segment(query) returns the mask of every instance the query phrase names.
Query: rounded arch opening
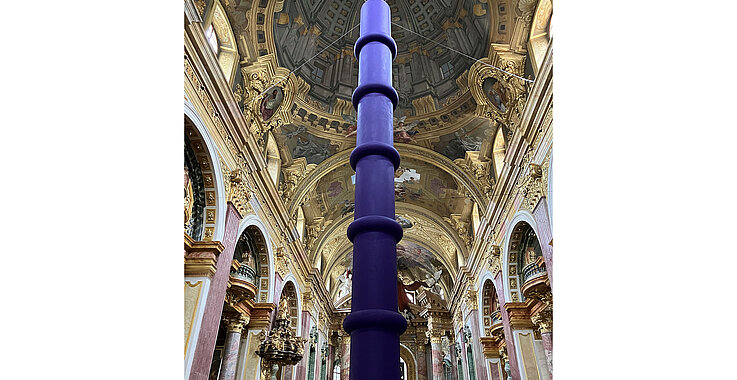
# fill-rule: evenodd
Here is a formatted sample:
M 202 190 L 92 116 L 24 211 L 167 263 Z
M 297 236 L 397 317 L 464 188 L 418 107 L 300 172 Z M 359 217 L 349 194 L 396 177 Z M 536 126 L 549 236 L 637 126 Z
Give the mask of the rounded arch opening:
M 544 267 L 541 247 L 535 230 L 531 224 L 525 221 L 520 221 L 513 226 L 508 244 L 508 266 L 507 271 L 508 277 L 508 287 L 511 301 L 516 302 L 521 302 L 525 301 L 525 297 L 521 289 L 525 283 L 531 279 L 544 273 L 543 267 Z
M 274 295 L 272 290 L 274 287 L 274 266 L 271 258 L 273 254 L 271 244 L 268 244 L 270 238 L 264 224 L 259 220 L 257 216 L 252 214 L 245 217 L 241 222 L 238 233 L 239 241 L 247 234 L 252 241 L 257 252 L 255 259 L 258 260 L 258 269 L 255 273 L 258 278 L 258 283 L 255 284 L 258 289 L 257 299 L 254 301 L 260 303 L 273 302 Z
M 221 241 L 223 237 L 226 209 L 226 204 L 223 199 L 224 185 L 219 158 L 215 144 L 203 122 L 190 103 L 185 100 L 184 115 L 184 173 L 184 188 L 185 230 L 194 240 Z
M 292 279 L 290 279 L 283 285 L 279 300 L 280 304 L 285 297 L 288 301 L 289 310 L 288 314 L 290 317 L 290 327 L 294 330 L 297 335 L 301 334 L 299 306 L 299 295 L 297 287 Z
M 498 296 L 493 280 L 491 278 L 487 278 L 483 283 L 481 293 L 481 307 L 480 309 L 482 316 L 483 331 L 482 332 L 484 336 L 492 336 L 492 327 L 501 323 L 501 314 Z

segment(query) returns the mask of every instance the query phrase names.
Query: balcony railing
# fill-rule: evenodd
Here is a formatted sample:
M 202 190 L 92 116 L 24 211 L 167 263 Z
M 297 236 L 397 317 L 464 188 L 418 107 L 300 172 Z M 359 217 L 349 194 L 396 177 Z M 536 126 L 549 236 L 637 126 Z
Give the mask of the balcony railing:
M 535 278 L 542 276 L 546 274 L 546 269 L 542 266 L 537 263 L 538 262 L 534 262 L 527 265 L 522 269 L 521 278 L 523 284 Z
M 230 275 L 233 277 L 241 279 L 246 281 L 256 286 L 256 274 L 254 269 L 246 265 L 242 265 L 236 270 L 231 270 Z

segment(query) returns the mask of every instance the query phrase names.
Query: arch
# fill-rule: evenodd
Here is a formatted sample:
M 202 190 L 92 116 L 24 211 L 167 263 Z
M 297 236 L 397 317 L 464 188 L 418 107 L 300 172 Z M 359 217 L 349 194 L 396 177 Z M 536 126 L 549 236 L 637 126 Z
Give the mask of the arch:
M 238 65 L 239 57 L 237 50 L 236 40 L 225 10 L 219 1 L 215 1 L 206 21 L 203 25 L 203 29 L 206 30 L 211 26 L 213 27 L 217 41 L 218 47 L 217 52 L 213 52 L 216 58 L 227 83 L 232 85 L 236 75 Z
M 295 277 L 291 273 L 288 274 L 280 291 L 279 302 L 281 302 L 282 297 L 286 296 L 295 301 L 289 303 L 290 307 L 290 316 L 291 322 L 296 332 L 296 336 L 301 336 L 302 331 L 301 326 L 302 321 L 301 308 L 302 308 L 301 301 L 301 293 Z
M 204 122 L 195 109 L 193 104 L 188 100 L 184 100 L 184 116 L 193 124 L 201 139 L 204 142 L 210 162 L 215 184 L 214 188 L 215 192 L 215 209 L 216 211 L 214 229 L 212 236 L 212 240 L 219 241 L 223 241 L 225 230 L 225 219 L 227 208 L 227 203 L 225 197 L 225 191 L 223 175 L 217 147 Z
M 436 167 L 440 170 L 449 174 L 468 191 L 473 201 L 478 204 L 482 218 L 488 205 L 487 199 L 483 194 L 478 181 L 452 161 L 445 156 L 433 150 L 418 146 L 400 143 L 394 143 L 395 147 L 403 158 L 411 158 Z M 337 168 L 348 163 L 353 148 L 336 153 L 328 158 L 315 167 L 310 174 L 297 185 L 292 198 L 288 206 L 288 214 L 293 216 L 296 212 L 296 208 L 300 205 L 300 201 L 314 188 L 323 177 Z
M 519 302 L 521 299 L 519 289 L 520 284 L 517 284 L 516 291 L 517 295 L 513 298 L 512 294 L 513 292 L 510 285 L 510 259 L 509 261 L 511 241 L 514 230 L 520 222 L 526 222 L 533 230 L 537 235 L 537 226 L 533 216 L 527 210 L 520 210 L 515 215 L 510 223 L 506 227 L 505 237 L 502 243 L 502 269 L 504 285 L 504 290 L 505 302 Z M 516 273 L 513 277 L 518 282 L 518 277 Z
M 485 318 L 491 318 L 491 313 L 496 310 L 500 310 L 500 304 L 498 299 L 498 295 L 495 282 L 490 271 L 486 271 L 478 280 L 476 286 L 476 292 L 482 296 L 477 297 L 477 306 L 482 328 L 480 329 L 481 336 L 491 336 L 487 330 L 493 324 L 490 320 L 487 325 Z M 490 285 L 491 294 L 487 294 L 487 290 L 486 287 Z M 486 311 L 485 307 L 490 307 L 490 309 Z M 486 300 L 488 296 L 489 301 L 487 304 Z
M 418 378 L 417 367 L 417 363 L 414 355 L 410 349 L 404 344 L 400 343 L 400 358 L 402 358 L 407 365 L 408 369 L 407 374 L 408 375 L 405 380 L 417 380 Z
M 265 252 L 259 252 L 259 263 L 261 266 L 261 273 L 258 273 L 260 280 L 260 284 L 258 284 L 259 292 L 257 302 L 274 302 L 274 292 L 271 290 L 274 289 L 274 264 L 272 260 L 273 254 L 271 242 L 271 238 L 263 222 L 259 219 L 257 215 L 252 214 L 246 216 L 240 223 L 237 236 L 240 237 L 248 227 L 252 226 L 258 229 L 265 242 Z M 267 286 L 263 287 L 265 279 Z

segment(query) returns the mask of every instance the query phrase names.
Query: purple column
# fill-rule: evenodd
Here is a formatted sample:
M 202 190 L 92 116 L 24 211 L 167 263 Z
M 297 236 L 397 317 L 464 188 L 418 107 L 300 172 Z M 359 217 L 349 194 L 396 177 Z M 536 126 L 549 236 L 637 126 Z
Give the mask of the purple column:
M 390 7 L 383 0 L 367 0 L 361 8 L 360 36 L 355 45 L 354 50 L 359 62 L 358 86 L 353 93 L 352 103 L 357 110 L 357 146 L 351 154 L 350 163 L 356 173 L 354 222 L 348 227 L 347 236 L 353 243 L 352 313 L 344 319 L 344 330 L 351 335 L 350 357 L 361 358 L 350 362 L 350 380 L 398 379 L 400 375 L 399 360 L 399 336 L 406 328 L 406 320 L 398 313 L 397 292 L 396 243 L 402 238 L 402 227 L 395 221 L 394 182 L 394 173 L 400 162 L 399 154 L 393 146 L 393 111 L 398 102 L 398 95 L 392 86 L 392 61 L 396 54 L 396 45 L 391 36 Z

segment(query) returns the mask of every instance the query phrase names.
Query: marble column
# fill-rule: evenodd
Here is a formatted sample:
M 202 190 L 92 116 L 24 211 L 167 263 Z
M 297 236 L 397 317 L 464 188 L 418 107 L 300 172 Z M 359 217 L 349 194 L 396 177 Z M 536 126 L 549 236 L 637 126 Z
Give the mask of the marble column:
M 416 342 L 416 353 L 415 355 L 417 363 L 417 380 L 428 380 L 428 368 L 426 360 L 426 345 L 427 339 L 423 332 L 422 336 L 419 333 Z
M 205 308 L 201 324 L 190 373 L 189 380 L 208 380 L 212 360 L 227 287 L 227 283 L 230 277 L 230 269 L 237 240 L 238 227 L 242 218 L 234 205 L 229 201 L 225 218 L 225 231 L 222 243 L 224 248 L 217 259 L 216 268 L 205 303 Z
M 427 335 L 430 339 L 431 344 L 432 362 L 432 380 L 443 380 L 444 373 L 443 372 L 443 355 L 441 342 L 442 336 L 442 332 L 438 331 L 428 331 Z
M 500 306 L 503 328 L 504 339 L 506 343 L 506 360 L 508 360 L 509 366 L 509 376 L 513 379 L 521 379 L 520 368 L 518 362 L 515 342 L 510 320 L 509 313 L 506 307 L 506 302 L 504 294 L 505 285 L 502 276 L 502 271 L 499 271 L 494 281 Z
M 350 368 L 350 345 L 351 337 L 347 334 L 340 330 L 339 334 L 341 354 L 341 373 L 340 380 L 349 380 Z
M 480 332 L 478 310 L 478 308 L 475 303 L 474 305 L 469 305 L 470 309 L 470 319 L 472 338 L 470 343 L 473 349 L 474 362 L 476 371 L 476 376 L 478 380 L 488 380 L 488 375 L 483 352 L 483 347 L 480 342 Z
M 248 317 L 243 317 L 239 313 L 229 314 L 222 316 L 226 325 L 226 338 L 224 347 L 223 358 L 221 363 L 220 374 L 217 380 L 234 380 L 235 378 L 241 340 L 241 335 L 246 324 L 249 322 Z
M 552 362 L 552 348 L 553 344 L 552 327 L 552 307 L 547 307 L 531 317 L 531 320 L 540 330 L 548 370 L 552 378 L 553 369 Z

